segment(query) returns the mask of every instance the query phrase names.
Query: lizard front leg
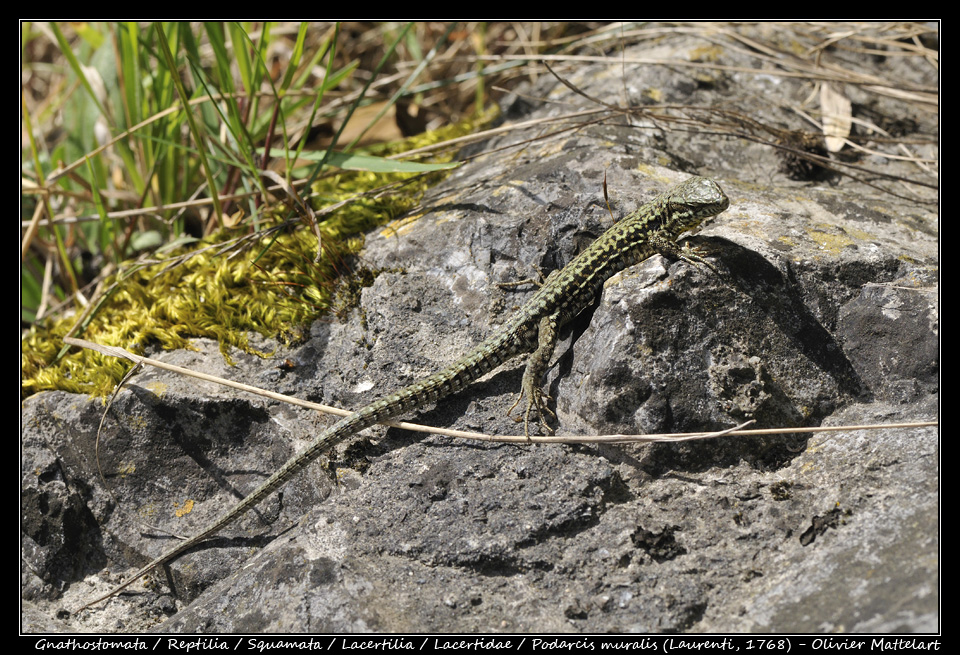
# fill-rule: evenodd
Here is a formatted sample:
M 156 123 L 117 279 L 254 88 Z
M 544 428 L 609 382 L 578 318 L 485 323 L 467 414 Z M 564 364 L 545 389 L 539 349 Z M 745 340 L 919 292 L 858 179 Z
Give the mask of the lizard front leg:
M 652 235 L 649 240 L 650 245 L 660 254 L 669 259 L 674 260 L 681 260 L 694 265 L 701 265 L 710 270 L 717 275 L 721 275 L 717 268 L 703 257 L 702 251 L 692 247 L 688 244 L 680 245 L 676 242 L 658 235 Z

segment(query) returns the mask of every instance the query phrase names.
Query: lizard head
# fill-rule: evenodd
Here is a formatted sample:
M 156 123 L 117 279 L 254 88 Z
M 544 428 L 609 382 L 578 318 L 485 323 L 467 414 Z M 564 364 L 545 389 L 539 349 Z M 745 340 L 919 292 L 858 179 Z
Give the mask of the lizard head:
M 693 177 L 673 187 L 664 194 L 664 199 L 669 215 L 675 216 L 680 230 L 692 229 L 697 226 L 704 220 L 720 213 L 729 207 L 729 200 L 717 183 L 709 179 L 700 177 Z

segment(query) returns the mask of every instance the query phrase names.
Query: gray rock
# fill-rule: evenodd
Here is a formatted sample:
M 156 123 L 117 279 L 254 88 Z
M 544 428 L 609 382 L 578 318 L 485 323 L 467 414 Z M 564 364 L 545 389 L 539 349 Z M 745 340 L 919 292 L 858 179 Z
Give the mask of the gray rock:
M 22 488 L 24 630 L 144 630 L 206 632 L 472 631 L 601 632 L 905 632 L 938 630 L 938 431 L 934 428 L 735 438 L 677 444 L 598 446 L 477 444 L 377 427 L 342 444 L 226 533 L 89 613 L 67 615 L 170 546 L 161 530 L 190 535 L 254 487 L 330 422 L 308 412 L 147 369 L 120 393 L 105 424 L 99 455 L 113 495 L 101 484 L 93 452 L 102 404 L 65 393 L 42 393 L 23 402 Z M 610 280 L 591 315 L 575 321 L 559 346 L 544 387 L 556 400 L 559 434 L 638 433 L 713 430 L 754 418 L 758 427 L 865 424 L 937 419 L 939 397 L 937 204 L 903 200 L 846 178 L 802 184 L 778 173 L 775 151 L 749 143 L 617 119 L 499 151 L 537 132 L 509 133 L 476 148 L 483 155 L 455 172 L 423 201 L 432 210 L 410 223 L 370 235 L 360 264 L 378 273 L 351 316 L 339 323 L 316 323 L 307 343 L 270 361 L 235 353 L 239 366 L 226 367 L 215 345 L 199 340 L 195 352 L 161 353 L 158 357 L 306 398 L 356 409 L 455 360 L 501 324 L 532 292 L 496 286 L 560 267 L 611 224 L 600 193 L 604 175 L 621 216 L 691 173 L 714 177 L 731 198 L 731 207 L 693 238 L 723 275 L 656 256 Z M 662 89 L 665 102 L 706 106 L 737 103 L 782 127 L 806 127 L 774 103 L 746 107 L 755 96 L 800 97 L 803 82 L 716 71 L 705 74 L 659 66 L 621 66 L 586 65 L 566 75 L 593 96 L 609 98 L 626 86 L 634 101 L 646 89 Z M 516 434 L 518 427 L 505 413 L 517 393 L 523 366 L 519 360 L 413 418 L 419 422 L 495 434 Z M 698 42 L 677 34 L 631 54 L 679 57 Z M 526 93 L 585 107 L 588 103 L 546 76 Z M 568 112 L 552 103 L 525 114 L 520 101 L 507 105 L 508 121 Z M 722 63 L 741 67 L 750 61 L 733 48 L 723 50 Z M 284 356 L 298 362 L 291 372 L 276 368 Z

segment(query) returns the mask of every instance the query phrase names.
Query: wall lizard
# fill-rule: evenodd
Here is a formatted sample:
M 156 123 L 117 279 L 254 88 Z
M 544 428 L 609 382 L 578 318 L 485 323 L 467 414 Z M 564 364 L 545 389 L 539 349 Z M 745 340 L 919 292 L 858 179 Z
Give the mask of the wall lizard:
M 561 270 L 553 272 L 531 298 L 499 329 L 457 362 L 388 396 L 370 403 L 326 429 L 302 452 L 294 456 L 250 494 L 194 536 L 173 547 L 140 569 L 129 579 L 106 594 L 83 606 L 80 611 L 113 596 L 156 567 L 169 562 L 238 519 L 331 447 L 367 427 L 429 404 L 456 392 L 516 356 L 530 352 L 516 405 L 525 399 L 525 434 L 531 411 L 535 410 L 544 426 L 544 412 L 548 412 L 540 386 L 557 342 L 559 330 L 590 304 L 606 280 L 618 272 L 657 254 L 715 269 L 692 249 L 680 246 L 677 241 L 682 233 L 697 228 L 703 221 L 724 211 L 730 203 L 717 183 L 705 178 L 693 177 L 673 187 L 615 224 Z

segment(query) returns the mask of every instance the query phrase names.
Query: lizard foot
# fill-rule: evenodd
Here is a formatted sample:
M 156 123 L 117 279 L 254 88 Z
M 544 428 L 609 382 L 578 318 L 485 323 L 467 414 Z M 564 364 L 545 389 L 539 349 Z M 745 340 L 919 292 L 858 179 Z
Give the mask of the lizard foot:
M 553 435 L 554 431 L 546 421 L 547 414 L 555 420 L 557 415 L 547 406 L 547 401 L 553 400 L 550 396 L 542 393 L 539 389 L 535 389 L 532 393 L 528 394 L 524 391 L 521 391 L 513 405 L 508 409 L 507 413 L 508 417 L 526 396 L 527 397 L 526 406 L 522 415 L 518 415 L 514 420 L 519 423 L 520 421 L 524 421 L 524 436 L 529 439 L 529 425 L 531 412 L 536 408 L 537 416 L 537 421 L 540 425 L 542 431 L 549 435 Z

